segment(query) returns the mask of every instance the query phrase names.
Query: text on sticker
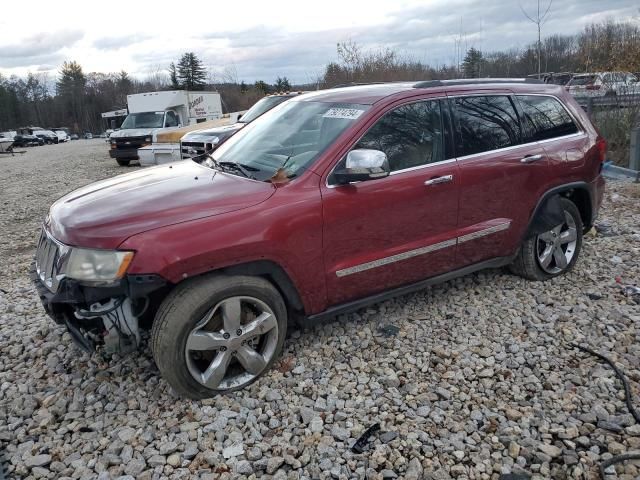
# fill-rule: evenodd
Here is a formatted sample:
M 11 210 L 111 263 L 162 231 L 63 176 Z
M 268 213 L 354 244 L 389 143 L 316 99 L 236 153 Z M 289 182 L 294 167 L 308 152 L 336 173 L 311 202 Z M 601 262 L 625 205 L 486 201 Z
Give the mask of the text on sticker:
M 341 108 L 331 108 L 322 116 L 325 118 L 329 118 L 352 119 L 356 119 L 364 113 L 364 110 L 357 109 Z

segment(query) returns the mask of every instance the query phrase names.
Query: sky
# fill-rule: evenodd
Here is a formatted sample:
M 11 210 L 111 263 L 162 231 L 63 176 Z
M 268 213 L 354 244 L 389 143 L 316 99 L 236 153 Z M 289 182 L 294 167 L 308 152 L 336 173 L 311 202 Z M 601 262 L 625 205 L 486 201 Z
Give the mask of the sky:
M 535 12 L 537 0 L 378 0 L 266 1 L 244 0 L 236 3 L 231 1 L 119 1 L 100 2 L 93 0 L 56 2 L 31 0 L 27 9 L 16 1 L 4 4 L 0 14 L 0 75 L 24 75 L 28 72 L 48 72 L 54 78 L 64 60 L 77 60 L 86 72 L 113 72 L 124 70 L 142 80 L 154 72 L 163 71 L 184 52 L 193 50 L 202 60 L 216 82 L 228 78 L 250 82 L 260 79 L 272 84 L 278 76 L 285 76 L 295 83 L 311 82 L 320 75 L 329 61 L 337 60 L 336 43 L 351 40 L 366 49 L 391 48 L 402 55 L 434 65 L 456 64 L 456 43 L 462 38 L 463 49 L 473 46 L 485 51 L 524 46 L 536 40 L 536 26 L 526 19 L 522 11 Z M 632 21 L 640 25 L 640 5 L 637 0 L 553 0 L 548 22 L 543 27 L 543 35 L 576 33 L 590 23 L 609 19 Z M 549 0 L 539 0 L 544 7 Z

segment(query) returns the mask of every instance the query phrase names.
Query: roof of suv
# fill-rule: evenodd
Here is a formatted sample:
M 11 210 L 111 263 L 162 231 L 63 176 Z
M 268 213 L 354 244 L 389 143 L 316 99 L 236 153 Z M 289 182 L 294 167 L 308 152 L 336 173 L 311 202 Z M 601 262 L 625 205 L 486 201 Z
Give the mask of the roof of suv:
M 434 93 L 438 92 L 455 90 L 460 91 L 480 89 L 484 90 L 508 88 L 519 92 L 542 93 L 550 93 L 563 91 L 556 85 L 549 85 L 537 79 L 525 78 L 526 79 L 511 78 L 505 79 L 489 78 L 487 79 L 433 80 L 424 81 L 356 84 L 312 92 L 302 96 L 300 101 L 315 101 L 372 105 L 385 98 L 396 94 L 429 90 L 433 90 Z

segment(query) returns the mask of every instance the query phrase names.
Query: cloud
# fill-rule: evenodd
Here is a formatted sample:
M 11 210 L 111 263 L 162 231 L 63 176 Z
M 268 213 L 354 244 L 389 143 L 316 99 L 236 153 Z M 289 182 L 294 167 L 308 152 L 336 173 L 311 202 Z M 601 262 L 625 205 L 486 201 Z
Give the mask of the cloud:
M 33 61 L 57 53 L 63 49 L 71 47 L 84 37 L 84 32 L 77 30 L 66 30 L 61 32 L 44 32 L 33 35 L 24 39 L 17 43 L 11 44 L 0 45 L 0 57 L 3 61 L 3 66 L 6 66 L 7 60 L 14 59 L 14 62 L 9 62 L 15 65 L 17 60 L 22 59 L 21 65 L 31 65 L 39 63 Z
M 216 9 L 216 27 L 176 31 L 166 15 L 149 18 L 136 33 L 113 33 L 107 19 L 95 18 L 90 25 L 62 17 L 52 20 L 57 25 L 73 25 L 73 29 L 30 36 L 18 42 L 19 35 L 5 35 L 10 45 L 0 45 L 0 70 L 48 67 L 68 58 L 77 59 L 87 70 L 104 72 L 122 68 L 142 78 L 150 72 L 167 66 L 187 51 L 194 51 L 213 72 L 221 76 L 228 67 L 236 71 L 238 79 L 250 82 L 260 79 L 271 82 L 278 76 L 287 76 L 292 82 L 307 82 L 322 73 L 327 62 L 337 60 L 336 43 L 351 39 L 363 49 L 391 48 L 401 56 L 433 65 L 451 64 L 457 61 L 456 47 L 463 52 L 473 46 L 486 52 L 525 47 L 537 39 L 536 27 L 525 17 L 519 5 L 532 14 L 537 0 L 506 2 L 502 0 L 443 0 L 390 2 L 382 0 L 361 0 L 357 2 L 345 2 L 339 16 L 330 15 L 332 5 L 342 1 L 326 0 L 325 10 L 311 12 L 304 8 L 290 9 L 285 16 L 269 11 L 257 14 L 252 1 L 245 2 L 246 17 L 235 10 L 219 12 L 212 3 L 208 15 L 203 8 L 203 17 L 211 18 Z M 554 0 L 548 20 L 543 27 L 543 36 L 578 33 L 589 23 L 607 19 L 630 20 L 639 18 L 638 0 Z M 85 24 L 85 35 L 77 28 Z
M 147 34 L 130 34 L 132 35 L 118 36 L 117 37 L 111 36 L 98 38 L 93 43 L 93 47 L 99 50 L 118 50 L 144 41 L 153 37 Z

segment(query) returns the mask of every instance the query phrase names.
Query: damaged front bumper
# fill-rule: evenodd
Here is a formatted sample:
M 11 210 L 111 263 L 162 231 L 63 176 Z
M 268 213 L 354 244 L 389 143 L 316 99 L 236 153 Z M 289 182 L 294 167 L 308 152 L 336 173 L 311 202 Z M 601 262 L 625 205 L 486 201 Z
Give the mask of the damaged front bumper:
M 150 294 L 166 286 L 167 282 L 159 275 L 128 275 L 117 283 L 106 286 L 90 286 L 69 278 L 63 278 L 54 293 L 47 287 L 38 275 L 34 263 L 30 271 L 30 275 L 46 313 L 58 324 L 65 325 L 76 345 L 88 353 L 94 352 L 97 346 L 102 345 L 108 353 L 123 352 L 135 349 L 139 343 L 138 319 L 148 305 Z

